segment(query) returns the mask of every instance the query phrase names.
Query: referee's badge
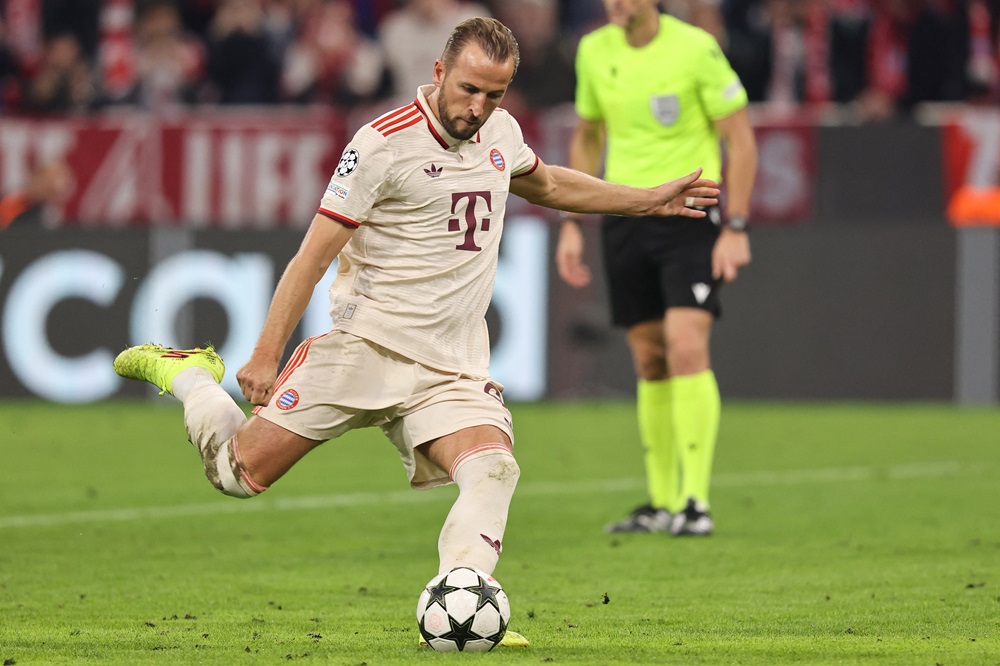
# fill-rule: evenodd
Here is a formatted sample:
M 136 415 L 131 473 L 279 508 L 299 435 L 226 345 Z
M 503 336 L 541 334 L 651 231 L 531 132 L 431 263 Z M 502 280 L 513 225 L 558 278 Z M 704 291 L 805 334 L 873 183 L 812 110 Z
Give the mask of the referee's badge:
M 650 104 L 651 110 L 654 116 L 659 123 L 665 126 L 671 126 L 676 123 L 679 115 L 679 100 L 677 95 L 667 95 L 650 98 Z

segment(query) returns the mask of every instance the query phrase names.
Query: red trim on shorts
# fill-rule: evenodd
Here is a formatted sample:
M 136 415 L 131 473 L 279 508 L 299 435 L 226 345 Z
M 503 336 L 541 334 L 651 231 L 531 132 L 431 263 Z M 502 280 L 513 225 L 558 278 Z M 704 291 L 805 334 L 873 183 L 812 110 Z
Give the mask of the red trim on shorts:
M 269 486 L 263 486 L 255 482 L 245 470 L 239 450 L 238 441 L 235 435 L 231 441 L 232 443 L 231 450 L 233 457 L 239 468 L 240 472 L 240 476 L 244 483 L 255 493 L 259 494 L 267 490 Z
M 453 479 L 458 467 L 471 458 L 483 453 L 490 451 L 502 451 L 507 453 L 511 453 L 510 447 L 503 443 L 498 442 L 496 443 L 489 443 L 473 447 L 462 452 L 454 461 L 449 470 L 449 476 Z
M 278 377 L 272 391 L 272 395 L 277 395 L 279 389 L 287 380 L 293 371 L 303 364 L 307 355 L 312 342 L 322 336 L 314 336 L 302 342 L 296 349 L 280 375 Z
M 324 208 L 320 207 L 317 212 L 322 215 L 351 228 L 356 228 L 360 227 L 361 223 Z
M 528 175 L 534 172 L 537 168 L 539 163 L 539 159 L 536 154 L 534 163 L 529 170 L 516 174 L 511 175 L 512 178 L 516 178 Z
M 311 337 L 302 342 L 295 350 L 284 368 L 277 378 L 272 391 L 272 398 L 280 394 L 279 389 L 288 379 L 292 372 L 304 363 L 307 354 L 312 342 L 326 334 Z M 252 411 L 254 415 L 258 414 L 265 406 L 255 406 Z

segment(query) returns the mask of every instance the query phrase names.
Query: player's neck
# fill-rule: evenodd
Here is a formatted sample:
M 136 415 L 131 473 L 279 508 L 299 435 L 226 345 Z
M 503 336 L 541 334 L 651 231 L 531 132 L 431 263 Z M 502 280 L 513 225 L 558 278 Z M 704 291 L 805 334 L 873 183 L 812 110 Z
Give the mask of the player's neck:
M 659 12 L 655 5 L 648 10 L 634 17 L 625 28 L 625 35 L 627 43 L 634 48 L 641 48 L 647 45 L 655 38 L 658 33 L 660 25 Z
M 428 112 L 432 114 L 439 124 L 442 123 L 438 110 L 438 103 L 440 91 L 439 87 L 435 86 L 434 90 L 429 94 L 426 97 Z

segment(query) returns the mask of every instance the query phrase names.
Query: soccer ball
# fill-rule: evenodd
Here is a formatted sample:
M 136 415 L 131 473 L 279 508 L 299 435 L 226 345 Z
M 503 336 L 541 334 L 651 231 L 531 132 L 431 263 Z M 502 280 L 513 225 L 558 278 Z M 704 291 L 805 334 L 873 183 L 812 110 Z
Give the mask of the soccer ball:
M 428 582 L 419 598 L 416 611 L 417 624 L 423 638 L 435 651 L 450 652 L 458 651 L 475 652 L 485 652 L 494 648 L 504 636 L 510 616 L 509 601 L 499 582 L 490 575 L 480 570 L 467 567 L 460 567 L 435 577 Z

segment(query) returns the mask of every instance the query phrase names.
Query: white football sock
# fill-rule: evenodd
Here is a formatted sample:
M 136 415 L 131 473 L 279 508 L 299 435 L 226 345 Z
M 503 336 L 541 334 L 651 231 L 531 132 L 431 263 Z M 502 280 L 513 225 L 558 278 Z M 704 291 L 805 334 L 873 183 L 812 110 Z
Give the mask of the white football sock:
M 209 448 L 218 449 L 222 443 L 233 437 L 246 420 L 245 414 L 226 391 L 217 383 L 208 371 L 201 368 L 191 368 L 180 373 L 174 380 L 172 388 L 175 396 L 182 401 L 184 408 L 184 420 L 189 440 L 201 453 Z
M 184 420 L 189 440 L 198 450 L 203 460 L 206 476 L 215 487 L 225 494 L 241 498 L 253 497 L 267 488 L 255 484 L 243 471 L 235 439 L 235 435 L 246 421 L 246 415 L 224 389 L 217 383 L 209 372 L 202 368 L 190 368 L 178 374 L 173 380 L 172 389 L 175 396 L 182 401 L 184 408 Z
M 450 473 L 460 492 L 443 526 L 439 539 L 439 573 L 444 573 L 460 566 L 475 567 L 491 575 L 499 558 L 511 499 L 519 477 L 519 466 L 505 444 L 493 443 L 475 447 L 461 454 L 454 463 Z
M 183 402 L 187 394 L 194 388 L 206 381 L 212 384 L 219 384 L 215 380 L 210 371 L 204 368 L 195 366 L 183 370 L 176 375 L 171 383 L 171 392 L 175 398 Z

